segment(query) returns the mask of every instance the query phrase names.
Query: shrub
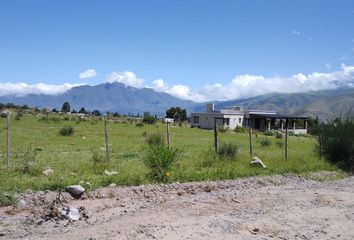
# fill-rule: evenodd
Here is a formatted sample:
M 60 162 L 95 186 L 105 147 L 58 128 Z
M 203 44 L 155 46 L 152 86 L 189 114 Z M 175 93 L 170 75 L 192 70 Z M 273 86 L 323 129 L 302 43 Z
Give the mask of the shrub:
M 21 166 L 17 167 L 19 168 L 17 169 L 23 173 L 29 173 L 34 166 L 35 166 L 37 162 L 37 158 L 39 149 L 32 146 L 27 146 L 26 148 L 25 146 L 24 152 L 21 157 L 22 163 L 21 161 Z
M 354 170 L 354 121 L 350 120 L 342 121 L 338 120 L 334 122 L 329 124 L 323 124 L 320 126 L 319 137 L 319 146 L 323 156 L 329 161 L 335 164 L 339 167 L 344 170 L 353 172 Z
M 268 136 L 274 136 L 275 134 L 275 132 L 270 130 L 265 130 L 267 131 L 264 131 L 263 135 Z
M 267 138 L 262 138 L 260 141 L 260 145 L 263 147 L 267 147 L 271 145 L 271 141 Z
M 144 115 L 143 119 L 143 123 L 150 124 L 155 124 L 157 121 L 157 119 L 155 118 L 156 117 L 147 112 L 145 112 Z
M 3 207 L 13 205 L 16 203 L 16 198 L 12 195 L 4 193 L 0 193 L 0 207 Z
M 248 128 L 240 126 L 237 126 L 234 130 L 234 132 L 239 133 L 247 133 L 248 132 Z
M 139 127 L 143 127 L 145 125 L 141 122 L 139 122 L 135 124 L 137 125 L 135 126 Z
M 156 146 L 150 146 L 146 153 L 145 157 L 144 158 L 144 163 L 148 168 L 149 169 L 148 176 L 151 180 L 159 182 L 167 182 L 169 178 L 170 174 L 170 171 L 172 167 L 172 164 L 177 161 L 180 155 L 179 151 L 176 149 L 169 149 L 163 146 L 159 145 L 154 145 Z
M 72 136 L 74 134 L 74 130 L 73 127 L 69 126 L 65 126 L 63 127 L 59 130 L 59 134 L 63 136 Z
M 239 146 L 238 144 L 234 144 L 230 142 L 221 142 L 218 149 L 218 155 L 223 159 L 228 159 L 232 160 L 236 158 L 238 154 L 239 150 Z
M 218 127 L 218 132 L 224 133 L 228 132 L 229 129 L 226 127 Z
M 215 162 L 216 162 L 217 158 L 217 154 L 215 153 L 214 149 L 210 149 L 207 151 L 202 153 L 201 155 L 201 159 L 202 159 L 200 163 L 200 167 L 212 167 Z
M 283 134 L 281 132 L 277 132 L 275 135 L 275 137 L 279 139 L 283 138 Z
M 148 145 L 152 146 L 161 145 L 159 146 L 164 146 L 165 144 L 165 140 L 163 136 L 161 135 L 163 134 L 157 133 L 154 133 L 150 134 L 145 134 L 145 141 Z
M 281 141 L 277 141 L 276 144 L 279 148 L 283 148 L 285 144 L 285 143 Z
M 92 154 L 92 156 L 91 161 L 92 161 L 94 165 L 103 163 L 105 158 L 104 157 L 104 156 L 97 151 L 94 151 Z

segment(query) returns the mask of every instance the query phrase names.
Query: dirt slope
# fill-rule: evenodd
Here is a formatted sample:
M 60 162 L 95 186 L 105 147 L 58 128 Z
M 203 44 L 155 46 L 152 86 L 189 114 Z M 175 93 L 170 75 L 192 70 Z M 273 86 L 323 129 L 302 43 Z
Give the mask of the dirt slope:
M 41 217 L 47 206 L 57 194 L 53 192 L 28 193 L 19 196 L 29 204 L 18 208 L 10 207 L 0 208 L 0 239 L 117 239 L 354 239 L 354 177 L 349 177 L 338 181 L 324 182 L 319 182 L 292 175 L 287 176 L 257 177 L 229 181 L 141 186 L 135 187 L 111 187 L 100 189 L 91 193 L 81 200 L 75 200 L 66 194 L 65 196 L 71 206 L 85 206 L 89 219 L 72 222 L 65 220 L 55 221 L 53 220 L 43 221 Z

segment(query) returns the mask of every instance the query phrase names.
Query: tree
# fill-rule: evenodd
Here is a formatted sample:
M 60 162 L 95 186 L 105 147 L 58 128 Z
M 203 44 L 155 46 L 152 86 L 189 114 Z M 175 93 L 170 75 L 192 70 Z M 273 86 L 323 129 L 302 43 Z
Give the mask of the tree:
M 97 116 L 101 116 L 102 115 L 100 111 L 98 110 L 93 110 L 92 113 L 92 115 Z
M 147 124 L 155 124 L 157 120 L 155 117 L 148 112 L 144 112 L 143 122 Z
M 86 110 L 83 106 L 79 111 L 78 113 L 85 114 L 88 112 Z
M 187 114 L 186 109 L 182 109 L 179 107 L 172 107 L 166 111 L 166 118 L 173 118 L 175 122 L 186 121 L 187 119 Z
M 62 110 L 61 111 L 66 113 L 70 112 L 70 103 L 66 101 L 66 103 L 65 101 L 62 107 Z

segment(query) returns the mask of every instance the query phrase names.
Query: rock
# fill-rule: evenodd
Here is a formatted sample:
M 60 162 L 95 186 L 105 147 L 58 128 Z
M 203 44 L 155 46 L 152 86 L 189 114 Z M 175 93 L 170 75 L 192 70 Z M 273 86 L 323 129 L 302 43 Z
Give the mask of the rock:
M 80 219 L 80 213 L 79 209 L 76 208 L 71 206 L 63 206 L 58 208 L 57 209 L 60 214 L 66 218 L 71 220 L 76 221 Z
M 21 208 L 23 208 L 27 207 L 28 204 L 27 201 L 26 201 L 23 199 L 22 199 L 18 201 L 17 206 Z
M 116 187 L 116 184 L 114 183 L 112 183 L 108 186 L 111 187 Z
M 54 174 L 54 170 L 50 169 L 52 168 L 48 168 L 46 169 L 41 173 L 46 176 L 50 176 L 50 175 Z
M 80 214 L 79 209 L 75 208 L 70 206 L 69 213 L 68 211 L 67 217 L 74 221 L 76 221 L 80 219 Z
M 71 185 L 73 186 L 68 186 L 66 187 L 66 191 L 73 197 L 77 199 L 79 199 L 85 191 L 85 188 L 80 185 Z
M 251 162 L 250 163 L 251 165 L 258 166 L 263 166 L 261 167 L 266 168 L 266 166 L 259 158 L 255 156 L 256 157 L 253 157 Z
M 111 172 L 107 170 L 105 170 L 104 173 L 109 176 L 115 175 L 119 173 L 116 171 L 111 171 Z

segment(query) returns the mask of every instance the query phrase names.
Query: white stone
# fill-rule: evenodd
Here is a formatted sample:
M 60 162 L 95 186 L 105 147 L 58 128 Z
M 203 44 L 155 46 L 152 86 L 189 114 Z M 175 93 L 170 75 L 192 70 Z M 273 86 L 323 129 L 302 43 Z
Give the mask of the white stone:
M 261 166 L 263 166 L 261 167 L 266 168 L 266 166 L 259 158 L 255 156 L 256 157 L 253 157 L 251 162 L 249 163 L 252 165 L 258 166 L 256 165 Z
M 41 173 L 46 176 L 50 176 L 50 175 L 54 174 L 54 170 L 50 169 L 52 168 L 48 168 L 46 169 Z

